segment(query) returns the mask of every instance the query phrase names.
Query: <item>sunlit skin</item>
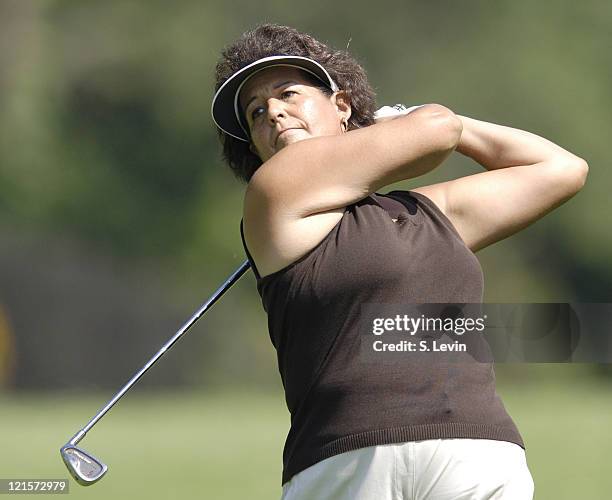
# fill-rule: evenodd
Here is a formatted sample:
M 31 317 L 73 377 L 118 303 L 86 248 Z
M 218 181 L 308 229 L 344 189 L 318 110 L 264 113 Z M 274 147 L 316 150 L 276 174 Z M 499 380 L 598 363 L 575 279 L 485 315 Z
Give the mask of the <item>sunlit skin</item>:
M 311 83 L 299 69 L 285 66 L 276 66 L 262 70 L 247 81 L 240 94 L 239 101 L 247 121 L 251 137 L 251 151 L 264 162 L 270 158 L 278 151 L 288 145 L 311 137 L 338 135 L 344 133 L 343 120 L 349 120 L 351 109 L 342 90 L 328 96 Z

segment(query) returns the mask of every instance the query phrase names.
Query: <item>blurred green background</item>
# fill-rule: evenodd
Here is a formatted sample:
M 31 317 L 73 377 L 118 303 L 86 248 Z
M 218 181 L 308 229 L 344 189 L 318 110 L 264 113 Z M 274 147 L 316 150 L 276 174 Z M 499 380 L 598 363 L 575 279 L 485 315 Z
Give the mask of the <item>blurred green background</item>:
M 612 42 L 612 4 L 591 0 L 583 2 L 390 1 L 366 2 L 265 2 L 0 0 L 0 477 L 68 477 L 57 450 L 154 353 L 245 258 L 239 235 L 243 187 L 222 162 L 210 111 L 215 63 L 222 47 L 261 21 L 289 24 L 339 48 L 347 48 L 362 62 L 382 104 L 439 102 L 466 116 L 529 130 L 561 145 L 590 162 L 588 185 L 574 198 L 520 234 L 478 252 L 485 274 L 486 302 L 610 302 L 612 287 L 611 177 L 607 151 L 612 131 L 612 74 L 609 53 Z M 71 483 L 73 498 L 279 498 L 282 446 L 289 424 L 265 318 L 252 274 L 247 274 L 89 435 L 82 445 L 110 464 L 109 476 L 88 490 Z M 538 498 L 608 498 L 612 477 L 606 453 L 612 443 L 612 381 L 608 365 L 498 365 L 499 391 L 525 439 Z M 428 176 L 387 188 L 409 188 L 479 172 L 481 167 L 457 154 Z

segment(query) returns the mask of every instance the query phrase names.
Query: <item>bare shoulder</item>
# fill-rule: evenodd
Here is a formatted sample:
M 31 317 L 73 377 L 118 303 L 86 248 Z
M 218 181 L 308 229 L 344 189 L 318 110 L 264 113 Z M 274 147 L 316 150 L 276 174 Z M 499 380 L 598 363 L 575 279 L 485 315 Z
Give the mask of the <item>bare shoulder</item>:
M 321 243 L 343 216 L 345 208 L 337 208 L 304 217 L 293 216 L 289 213 L 271 209 L 266 199 L 265 193 L 257 189 L 247 188 L 245 195 L 243 211 L 243 226 L 245 241 L 250 253 L 261 276 L 266 276 L 280 270 L 293 263 L 308 253 Z
M 411 189 L 411 191 L 418 193 L 425 196 L 436 205 L 439 210 L 441 211 L 451 224 L 468 248 L 472 249 L 468 241 L 464 230 L 457 215 L 451 209 L 452 205 L 450 201 L 450 193 L 454 184 L 456 181 L 452 180 L 450 181 L 443 182 Z
M 436 184 L 418 187 L 410 190 L 416 192 L 425 196 L 431 200 L 447 217 L 449 216 L 447 208 L 447 193 L 448 183 L 446 182 Z

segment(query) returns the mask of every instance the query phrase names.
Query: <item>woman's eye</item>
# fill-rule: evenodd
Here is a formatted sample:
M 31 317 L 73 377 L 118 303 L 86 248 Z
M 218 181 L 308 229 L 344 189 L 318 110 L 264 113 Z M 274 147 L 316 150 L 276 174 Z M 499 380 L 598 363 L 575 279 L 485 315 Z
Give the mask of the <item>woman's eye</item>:
M 251 119 L 254 121 L 265 112 L 265 109 L 261 106 L 259 106 L 254 108 L 251 112 Z M 289 98 L 295 94 L 297 94 L 297 92 L 292 90 L 284 90 L 280 95 L 281 99 L 285 99 Z
M 261 107 L 256 107 L 251 113 L 251 118 L 254 120 L 263 113 L 263 108 Z

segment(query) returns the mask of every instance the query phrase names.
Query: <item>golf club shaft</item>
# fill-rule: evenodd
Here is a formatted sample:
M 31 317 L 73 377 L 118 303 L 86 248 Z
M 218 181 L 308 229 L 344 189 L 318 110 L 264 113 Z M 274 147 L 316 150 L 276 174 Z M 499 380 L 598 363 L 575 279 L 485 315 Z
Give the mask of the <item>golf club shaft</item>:
M 250 264 L 247 260 L 233 273 L 175 334 L 143 367 L 143 368 L 134 375 L 106 405 L 91 419 L 87 425 L 71 438 L 69 442 L 72 445 L 76 445 L 86 434 L 114 405 L 146 372 L 166 351 L 170 349 L 173 345 L 210 307 L 250 268 Z

